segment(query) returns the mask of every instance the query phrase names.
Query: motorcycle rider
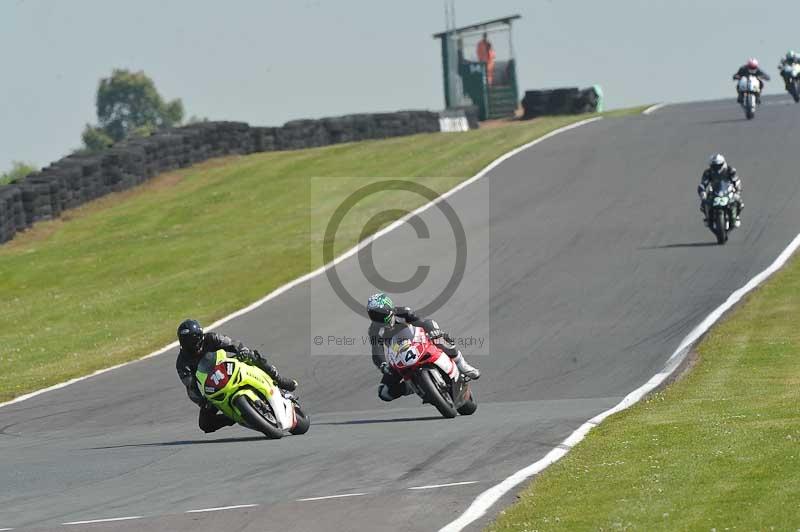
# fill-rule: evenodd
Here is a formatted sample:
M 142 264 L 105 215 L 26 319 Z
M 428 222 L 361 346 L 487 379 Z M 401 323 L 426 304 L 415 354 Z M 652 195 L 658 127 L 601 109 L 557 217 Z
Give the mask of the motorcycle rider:
M 755 58 L 750 58 L 746 64 L 739 68 L 737 72 L 733 76 L 733 80 L 738 80 L 743 77 L 752 75 L 757 77 L 760 83 L 760 90 L 756 97 L 757 104 L 761 104 L 760 95 L 764 88 L 764 80 L 770 81 L 770 77 L 767 73 L 760 69 L 758 60 Z M 737 89 L 738 95 L 737 102 L 742 105 L 744 96 L 742 92 L 738 90 L 738 84 Z
M 269 364 L 258 351 L 252 351 L 241 343 L 236 343 L 230 337 L 213 332 L 205 333 L 197 320 L 187 319 L 178 325 L 177 333 L 180 349 L 176 362 L 176 367 L 179 378 L 185 386 L 189 399 L 200 407 L 198 422 L 200 429 L 207 433 L 214 432 L 222 427 L 234 425 L 234 421 L 223 414 L 205 399 L 198 388 L 195 376 L 198 365 L 204 354 L 222 349 L 235 355 L 237 359 L 245 363 L 258 367 L 268 374 L 282 390 L 293 391 L 297 385 L 296 381 L 280 375 L 274 365 Z
M 784 80 L 785 84 L 785 88 L 788 92 L 790 89 L 789 84 L 791 80 L 791 76 L 788 76 L 783 73 L 783 68 L 788 65 L 800 64 L 800 57 L 793 50 L 789 50 L 786 54 L 780 61 L 778 68 Z
M 371 321 L 368 331 L 372 352 L 372 362 L 379 368 L 383 374 L 378 391 L 379 398 L 384 401 L 391 401 L 399 397 L 413 393 L 400 376 L 385 360 L 385 351 L 392 337 L 407 324 L 424 328 L 431 341 L 453 360 L 461 373 L 473 380 L 480 378 L 480 371 L 468 364 L 461 353 L 457 348 L 455 341 L 446 333 L 442 331 L 436 321 L 428 319 L 422 320 L 408 307 L 395 307 L 391 299 L 385 293 L 376 293 L 369 298 L 367 304 L 367 313 Z M 405 323 L 399 323 L 396 318 L 402 318 Z
M 707 188 L 716 181 L 720 179 L 727 179 L 731 181 L 736 191 L 736 201 L 738 206 L 734 222 L 734 226 L 738 228 L 741 224 L 740 214 L 743 208 L 743 202 L 741 198 L 742 184 L 735 168 L 728 165 L 725 157 L 718 153 L 711 156 L 709 163 L 709 168 L 704 171 L 699 185 L 697 190 L 700 197 L 700 209 L 704 216 L 704 221 L 708 226 L 710 223 L 710 218 L 706 201 L 707 193 Z

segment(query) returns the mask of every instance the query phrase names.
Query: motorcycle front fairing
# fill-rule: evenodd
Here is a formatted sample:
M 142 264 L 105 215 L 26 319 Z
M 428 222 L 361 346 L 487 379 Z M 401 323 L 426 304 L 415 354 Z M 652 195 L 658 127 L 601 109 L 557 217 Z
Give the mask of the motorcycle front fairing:
M 387 362 L 407 381 L 411 380 L 414 373 L 423 365 L 435 365 L 453 381 L 457 381 L 460 375 L 458 368 L 448 356 L 444 355 L 443 351 L 431 341 L 422 327 L 408 325 L 392 337 L 387 350 Z
M 738 91 L 742 93 L 748 93 L 759 94 L 761 89 L 761 84 L 757 76 L 751 75 L 741 77 L 738 81 Z
M 233 404 L 235 398 L 242 395 L 249 397 L 251 402 L 266 401 L 270 404 L 277 421 L 285 429 L 291 428 L 295 420 L 293 403 L 285 398 L 269 376 L 259 368 L 239 361 L 221 348 L 219 351 L 206 353 L 200 361 L 196 374 L 196 382 L 201 393 L 210 403 L 238 424 L 243 420 L 241 414 Z

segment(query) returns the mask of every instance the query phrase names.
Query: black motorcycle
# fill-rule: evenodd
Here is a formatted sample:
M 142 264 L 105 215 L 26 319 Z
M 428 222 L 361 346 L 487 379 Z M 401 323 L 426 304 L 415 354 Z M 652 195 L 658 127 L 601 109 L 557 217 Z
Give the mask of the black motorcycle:
M 705 207 L 709 222 L 708 226 L 715 235 L 717 239 L 717 243 L 723 245 L 728 239 L 728 235 L 731 230 L 735 228 L 734 222 L 738 214 L 738 209 L 737 192 L 732 182 L 727 179 L 721 179 L 714 182 L 710 183 L 706 189 L 706 195 L 704 201 Z

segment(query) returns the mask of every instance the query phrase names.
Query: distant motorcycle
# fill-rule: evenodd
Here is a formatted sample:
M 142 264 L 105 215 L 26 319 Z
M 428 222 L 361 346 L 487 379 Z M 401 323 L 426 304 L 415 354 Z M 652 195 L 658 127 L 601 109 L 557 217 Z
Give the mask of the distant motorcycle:
M 800 102 L 800 64 L 784 64 L 781 69 L 781 75 L 787 80 L 788 90 L 796 103 Z
M 738 92 L 741 93 L 743 97 L 741 105 L 745 112 L 745 116 L 749 120 L 754 118 L 758 100 L 758 95 L 760 94 L 761 84 L 757 76 L 750 75 L 741 77 L 738 81 Z
M 198 366 L 195 377 L 199 390 L 208 401 L 230 419 L 248 428 L 261 432 L 270 439 L 278 439 L 289 433 L 297 435 L 307 432 L 310 426 L 310 418 L 303 411 L 296 396 L 280 389 L 264 371 L 257 367 L 241 362 L 223 350 L 205 353 Z
M 461 374 L 456 365 L 438 346 L 431 341 L 423 328 L 408 325 L 392 337 L 387 354 L 387 361 L 392 368 L 400 374 L 403 378 L 422 399 L 424 403 L 432 404 L 445 418 L 454 418 L 458 414 L 471 416 L 477 409 L 477 403 L 468 378 Z
M 737 195 L 736 189 L 731 181 L 727 179 L 720 179 L 714 183 L 710 183 L 706 190 L 704 201 L 709 221 L 709 227 L 716 237 L 718 244 L 723 245 L 728 239 L 728 234 L 734 227 L 734 221 L 736 218 L 738 206 Z

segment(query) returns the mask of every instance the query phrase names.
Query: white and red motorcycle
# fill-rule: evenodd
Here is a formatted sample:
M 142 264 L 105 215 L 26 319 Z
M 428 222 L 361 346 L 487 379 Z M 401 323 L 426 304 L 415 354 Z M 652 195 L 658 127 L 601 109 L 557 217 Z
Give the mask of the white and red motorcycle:
M 754 118 L 760 92 L 761 88 L 761 83 L 757 76 L 753 75 L 747 75 L 749 76 L 744 76 L 739 79 L 737 88 L 739 93 L 742 95 L 742 101 L 741 105 L 745 112 L 745 115 L 748 120 Z
M 470 385 L 470 379 L 463 375 L 449 356 L 431 341 L 423 328 L 408 325 L 392 337 L 387 350 L 387 361 L 423 400 L 423 402 L 432 404 L 445 418 L 454 418 L 457 414 L 470 415 L 476 411 L 477 404 Z

